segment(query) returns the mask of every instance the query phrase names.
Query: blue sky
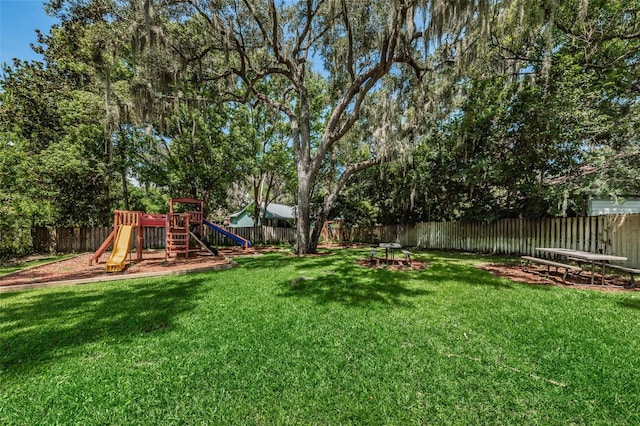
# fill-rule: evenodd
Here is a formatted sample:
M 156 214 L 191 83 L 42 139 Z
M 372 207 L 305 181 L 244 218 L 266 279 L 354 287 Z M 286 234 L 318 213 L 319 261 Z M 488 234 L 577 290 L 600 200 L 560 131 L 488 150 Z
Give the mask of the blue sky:
M 11 64 L 14 57 L 24 60 L 42 60 L 41 56 L 34 53 L 30 46 L 31 42 L 35 44 L 37 40 L 35 30 L 40 29 L 42 33 L 47 34 L 53 24 L 58 21 L 46 15 L 43 8 L 43 0 L 0 0 L 0 63 L 7 63 Z

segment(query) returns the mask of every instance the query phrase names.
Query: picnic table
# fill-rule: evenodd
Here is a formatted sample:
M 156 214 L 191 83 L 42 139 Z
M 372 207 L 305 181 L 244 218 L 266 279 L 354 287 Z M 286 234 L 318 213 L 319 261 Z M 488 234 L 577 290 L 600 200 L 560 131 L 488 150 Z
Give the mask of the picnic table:
M 537 252 L 550 254 L 566 258 L 568 260 L 575 260 L 579 262 L 583 261 L 591 263 L 591 285 L 594 285 L 594 276 L 596 263 L 601 263 L 602 267 L 602 279 L 601 284 L 605 285 L 605 267 L 608 262 L 623 262 L 627 260 L 627 258 L 623 256 L 619 256 L 597 253 L 583 251 L 563 248 L 548 248 L 542 247 L 536 249 Z
M 389 257 L 389 252 L 391 255 L 391 261 L 393 264 L 394 258 L 394 250 L 402 248 L 401 244 L 392 242 L 382 242 L 384 243 L 379 243 L 379 247 L 385 249 L 385 260 L 388 265 Z

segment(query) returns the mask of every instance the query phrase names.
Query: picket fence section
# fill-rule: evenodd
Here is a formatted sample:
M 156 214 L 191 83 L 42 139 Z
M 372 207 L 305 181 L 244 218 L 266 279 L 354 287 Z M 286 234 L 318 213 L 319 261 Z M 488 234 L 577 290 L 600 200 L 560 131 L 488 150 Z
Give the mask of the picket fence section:
M 60 253 L 75 252 L 89 252 L 97 250 L 110 234 L 113 227 L 65 227 L 52 229 L 48 228 L 33 228 L 32 235 L 34 249 L 39 252 L 51 251 Z M 295 240 L 295 229 L 263 226 L 256 228 L 226 228 L 230 231 L 250 241 L 254 244 L 275 244 L 290 243 Z M 166 234 L 165 228 L 149 228 L 143 229 L 143 249 L 161 249 L 165 248 Z M 204 232 L 204 239 L 214 246 L 232 246 L 237 244 L 223 235 L 205 227 Z M 132 246 L 135 247 L 137 239 L 134 231 Z
M 368 243 L 389 242 L 398 242 L 404 246 L 428 249 L 458 250 L 485 253 L 519 255 L 536 255 L 535 247 L 559 247 L 624 256 L 629 259 L 624 265 L 632 267 L 640 267 L 640 215 L 636 214 L 587 217 L 532 219 L 521 218 L 500 220 L 493 222 L 433 222 L 410 225 L 379 226 L 367 229 L 355 228 L 351 230 L 351 241 Z

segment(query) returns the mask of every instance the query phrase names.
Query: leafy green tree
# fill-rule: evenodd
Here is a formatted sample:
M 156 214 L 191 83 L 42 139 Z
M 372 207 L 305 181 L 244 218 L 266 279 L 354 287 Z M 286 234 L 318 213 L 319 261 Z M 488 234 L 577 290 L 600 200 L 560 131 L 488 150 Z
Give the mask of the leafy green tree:
M 240 104 L 234 105 L 231 114 L 230 124 L 235 133 L 243 138 L 250 149 L 246 151 L 247 183 L 243 181 L 237 182 L 244 192 L 251 194 L 251 200 L 243 200 L 244 203 L 252 202 L 254 224 L 264 223 L 267 208 L 260 210 L 260 205 L 265 206 L 276 200 L 283 201 L 291 201 L 291 197 L 287 200 L 286 193 L 290 190 L 293 177 L 293 156 L 289 141 L 290 131 L 283 121 L 280 113 L 266 105 L 258 103 Z M 261 211 L 263 216 L 259 217 Z
M 637 181 L 615 177 L 625 169 L 625 177 L 636 175 L 637 165 L 637 123 L 632 107 L 638 101 L 638 44 L 640 40 L 640 23 L 632 17 L 637 14 L 638 2 L 603 1 L 597 2 L 570 1 L 559 3 L 543 2 L 539 4 L 520 3 L 529 5 L 528 11 L 542 15 L 541 20 L 530 20 L 525 30 L 516 30 L 527 36 L 528 42 L 513 45 L 506 31 L 494 39 L 504 62 L 509 62 L 520 75 L 516 82 L 512 75 L 505 75 L 504 82 L 514 88 L 507 113 L 501 124 L 501 140 L 509 142 L 511 156 L 515 160 L 505 174 L 518 183 L 509 190 L 531 206 L 539 200 L 548 206 L 537 213 L 573 214 L 583 211 L 587 197 L 613 195 L 623 193 L 638 193 Z M 522 20 L 515 17 L 511 22 L 512 29 Z M 531 207 L 524 212 L 534 212 Z
M 476 7 L 486 8 L 486 2 L 465 1 L 454 4 L 445 1 L 405 2 L 332 2 L 320 0 L 277 4 L 272 1 L 249 2 L 235 1 L 219 4 L 203 2 L 174 2 L 174 11 L 180 11 L 180 20 L 201 23 L 202 33 L 210 36 L 199 57 L 187 56 L 192 60 L 203 64 L 205 52 L 225 52 L 223 67 L 205 67 L 199 78 L 234 82 L 236 100 L 258 99 L 278 110 L 288 118 L 295 155 L 298 213 L 297 252 L 302 254 L 315 249 L 310 237 L 311 194 L 320 170 L 335 146 L 340 144 L 359 119 L 364 101 L 370 93 L 375 92 L 382 78 L 398 66 L 407 66 L 419 75 L 442 59 L 441 55 L 450 50 L 438 41 L 453 41 L 470 18 L 481 15 Z M 315 136 L 312 129 L 313 115 L 310 90 L 311 61 L 324 62 L 325 76 L 331 93 L 324 106 L 327 119 L 321 132 Z M 259 91 L 260 83 L 270 79 L 279 79 L 288 88 L 276 96 Z M 344 168 L 344 180 L 367 165 L 377 164 L 379 159 L 369 158 L 357 166 Z
M 135 1 L 121 3 L 113 1 L 77 1 L 48 1 L 49 10 L 61 19 L 61 27 L 55 35 L 61 40 L 52 56 L 58 63 L 63 60 L 66 68 L 80 69 L 89 76 L 90 91 L 103 96 L 101 118 L 105 167 L 121 183 L 119 192 L 110 191 L 121 199 L 119 204 L 130 209 L 130 192 L 136 192 L 134 205 L 146 204 L 139 199 L 141 192 L 131 185 L 132 179 L 144 186 L 146 194 L 152 188 L 163 188 L 173 196 L 188 195 L 204 199 L 207 206 L 224 204 L 224 194 L 232 178 L 237 178 L 244 166 L 242 153 L 247 152 L 241 138 L 233 143 L 227 120 L 228 111 L 215 101 L 215 90 L 202 82 L 192 80 L 188 69 L 176 55 L 174 43 L 187 50 L 197 36 L 187 21 L 184 25 L 169 25 L 164 15 L 157 13 L 155 2 Z M 76 65 L 68 56 L 73 51 L 80 64 Z
M 229 128 L 229 118 L 227 110 L 216 107 L 204 109 L 193 109 L 183 106 L 167 121 L 166 138 L 166 162 L 170 194 L 186 194 L 192 197 L 202 199 L 209 208 L 213 209 L 226 205 L 227 191 L 233 181 L 245 176 L 249 155 L 252 147 L 243 136 L 234 131 L 224 132 Z
M 638 4 L 621 2 L 517 2 L 503 3 L 491 27 L 492 43 L 469 49 L 479 60 L 468 62 L 459 75 L 445 71 L 429 75 L 431 87 L 437 87 L 424 104 L 435 105 L 418 126 L 419 141 L 408 162 L 383 167 L 382 177 L 388 184 L 386 191 L 380 191 L 377 182 L 365 179 L 363 192 L 373 194 L 382 224 L 425 220 L 478 219 L 490 220 L 503 217 L 577 214 L 584 211 L 587 198 L 595 196 L 621 196 L 638 194 L 638 140 L 637 136 L 638 74 L 638 22 L 632 19 Z M 418 105 L 420 100 L 417 96 L 410 104 Z
M 104 169 L 100 154 L 102 135 L 99 122 L 96 123 L 91 94 L 75 87 L 72 80 L 66 79 L 66 74 L 53 65 L 44 68 L 40 63 L 17 63 L 11 68 L 5 67 L 0 96 L 0 131 L 11 136 L 7 143 L 13 143 L 13 149 L 22 149 L 22 155 L 32 156 L 33 168 L 30 175 L 35 176 L 31 183 L 37 194 L 34 199 L 49 206 L 40 210 L 51 213 L 46 217 L 40 215 L 37 225 L 61 224 L 83 225 L 99 222 L 106 217 L 109 210 L 108 177 L 103 173 Z
M 27 253 L 32 245 L 30 229 L 34 224 L 38 224 L 43 219 L 47 220 L 51 213 L 51 205 L 40 200 L 41 195 L 33 182 L 37 182 L 36 159 L 24 147 L 25 142 L 10 132 L 0 132 L 0 258 L 16 255 L 22 255 Z

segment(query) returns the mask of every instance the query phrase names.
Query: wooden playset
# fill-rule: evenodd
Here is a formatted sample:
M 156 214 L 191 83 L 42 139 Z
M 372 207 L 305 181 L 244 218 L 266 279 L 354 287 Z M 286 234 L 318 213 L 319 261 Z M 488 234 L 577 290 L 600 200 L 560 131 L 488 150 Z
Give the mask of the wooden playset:
M 343 245 L 344 237 L 344 226 L 342 220 L 330 220 L 324 222 L 321 232 L 320 242 L 324 244 L 331 245 Z
M 188 257 L 190 253 L 206 250 L 216 255 L 218 250 L 211 247 L 202 240 L 203 231 L 205 225 L 217 232 L 222 233 L 244 247 L 252 246 L 250 242 L 205 220 L 203 212 L 204 205 L 203 201 L 190 198 L 170 198 L 169 214 L 150 214 L 139 211 L 132 211 L 118 210 L 114 211 L 114 229 L 90 259 L 89 264 L 90 266 L 113 244 L 113 248 L 105 269 L 109 272 L 122 271 L 126 265 L 127 255 L 131 259 L 130 247 L 134 228 L 136 236 L 136 260 L 141 262 L 144 236 L 144 229 L 148 227 L 164 227 L 166 231 L 165 260 L 182 255 Z M 175 212 L 176 203 L 195 207 L 193 211 Z M 189 243 L 194 239 L 199 245 L 193 246 Z

